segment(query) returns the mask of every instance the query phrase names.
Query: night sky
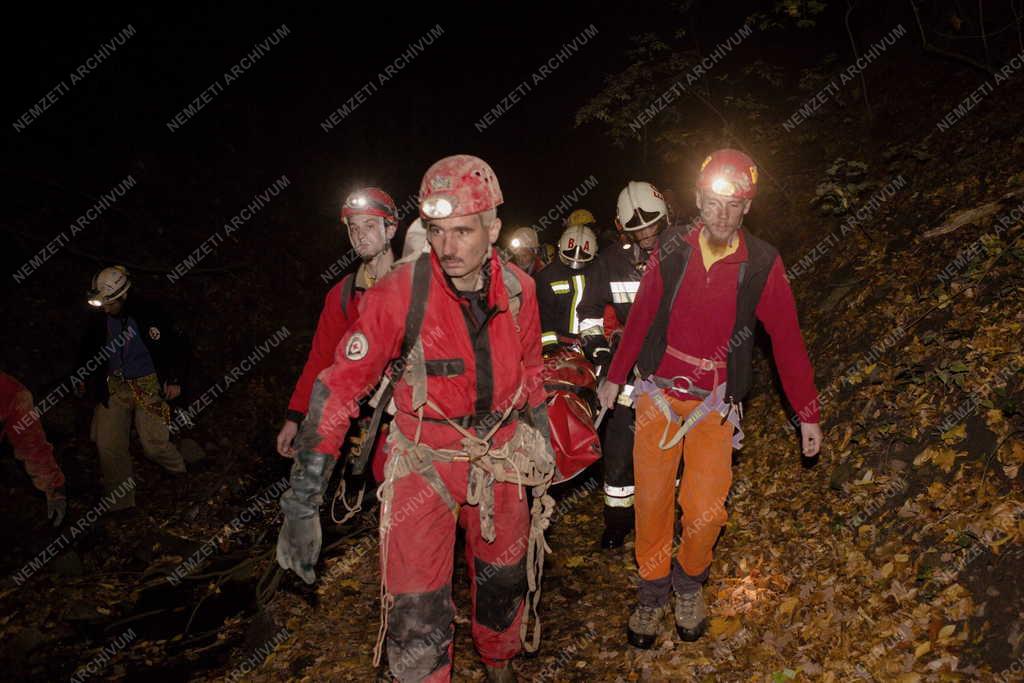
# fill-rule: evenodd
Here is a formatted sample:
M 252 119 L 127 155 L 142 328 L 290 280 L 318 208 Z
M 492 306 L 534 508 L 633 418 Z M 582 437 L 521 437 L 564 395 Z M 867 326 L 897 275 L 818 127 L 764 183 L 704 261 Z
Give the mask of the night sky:
M 395 5 L 377 13 L 368 5 L 311 9 L 139 9 L 103 16 L 87 12 L 54 25 L 49 10 L 21 20 L 17 35 L 16 62 L 8 61 L 6 137 L 18 165 L 7 169 L 95 195 L 133 172 L 153 207 L 187 203 L 238 204 L 232 184 L 246 178 L 253 193 L 284 173 L 296 184 L 292 196 L 296 221 L 321 230 L 335 230 L 336 204 L 346 191 L 364 184 L 380 184 L 400 203 L 416 191 L 423 172 L 434 160 L 453 153 L 475 153 L 493 164 L 507 197 L 502 212 L 506 225 L 532 223 L 594 172 L 600 184 L 586 204 L 606 223 L 610 222 L 616 193 L 631 175 L 642 177 L 637 149 L 615 149 L 594 126 L 574 127 L 575 112 L 621 62 L 628 35 L 675 11 L 671 7 L 598 3 L 581 8 L 518 4 L 445 6 L 416 14 Z M 129 25 L 135 33 L 75 84 L 69 75 Z M 228 84 L 223 75 L 283 25 L 289 33 Z M 530 87 L 510 110 L 481 132 L 474 125 L 525 80 Z M 443 32 L 380 85 L 380 74 L 438 25 Z M 539 67 L 578 37 L 578 49 L 536 84 L 533 78 Z M 370 95 L 329 132 L 319 125 L 361 91 Z M 57 100 L 19 132 L 12 124 L 56 88 Z M 212 98 L 173 132 L 166 124 L 206 91 Z M 189 187 L 193 169 L 213 170 L 225 187 Z M 160 185 L 148 184 L 146 176 L 159 168 Z M 162 216 L 165 227 L 173 230 L 173 216 Z

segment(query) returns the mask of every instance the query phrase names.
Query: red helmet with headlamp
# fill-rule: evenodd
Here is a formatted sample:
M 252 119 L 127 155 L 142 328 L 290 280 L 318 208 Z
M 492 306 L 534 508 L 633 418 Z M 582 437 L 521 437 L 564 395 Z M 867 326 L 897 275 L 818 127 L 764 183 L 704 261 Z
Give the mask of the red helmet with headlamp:
M 347 225 L 349 217 L 356 215 L 369 215 L 382 217 L 387 222 L 398 223 L 397 207 L 391 196 L 379 188 L 373 187 L 368 187 L 356 191 L 348 196 L 342 206 L 341 215 L 341 221 Z
M 707 190 L 719 195 L 744 199 L 752 199 L 757 195 L 758 185 L 758 169 L 753 160 L 745 153 L 732 149 L 721 149 L 708 156 L 702 164 L 697 185 L 700 190 Z

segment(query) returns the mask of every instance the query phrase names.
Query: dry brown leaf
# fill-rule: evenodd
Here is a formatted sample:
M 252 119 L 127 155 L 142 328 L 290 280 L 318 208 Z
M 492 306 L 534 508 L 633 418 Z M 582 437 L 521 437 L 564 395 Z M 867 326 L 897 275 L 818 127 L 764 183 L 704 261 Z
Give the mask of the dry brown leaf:
M 966 423 L 961 423 L 961 424 L 943 433 L 941 437 L 944 443 L 950 445 L 958 443 L 966 438 Z
M 799 601 L 797 597 L 792 597 L 783 601 L 779 607 L 778 612 L 781 616 L 785 616 L 793 612 Z
M 948 448 L 944 448 L 937 452 L 932 457 L 932 462 L 944 472 L 949 473 L 954 465 L 955 460 L 958 455 L 965 455 L 961 452 L 956 452 Z
M 719 638 L 726 638 L 731 636 L 739 630 L 741 625 L 740 620 L 736 618 L 730 618 L 726 619 L 718 617 L 714 617 L 711 621 L 709 628 L 709 632 L 712 637 Z

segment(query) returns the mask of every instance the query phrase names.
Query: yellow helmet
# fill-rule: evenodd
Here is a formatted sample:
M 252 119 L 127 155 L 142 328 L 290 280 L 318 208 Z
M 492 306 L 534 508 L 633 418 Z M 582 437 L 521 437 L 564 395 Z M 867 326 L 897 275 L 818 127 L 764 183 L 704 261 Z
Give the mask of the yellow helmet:
M 570 227 L 582 225 L 592 225 L 596 223 L 596 219 L 590 211 L 585 209 L 577 209 L 569 215 L 565 223 L 566 227 Z

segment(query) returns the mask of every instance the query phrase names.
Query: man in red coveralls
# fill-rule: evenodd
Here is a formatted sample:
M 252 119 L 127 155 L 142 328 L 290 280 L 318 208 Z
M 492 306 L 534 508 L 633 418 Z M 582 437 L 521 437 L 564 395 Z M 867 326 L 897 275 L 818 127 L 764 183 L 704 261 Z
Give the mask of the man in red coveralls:
M 543 385 L 539 316 L 533 280 L 513 264 L 503 264 L 493 246 L 502 228 L 495 209 L 504 201 L 495 173 L 482 159 L 460 154 L 437 161 L 427 172 L 420 188 L 420 212 L 432 251 L 393 271 L 362 297 L 358 318 L 338 346 L 334 364 L 318 376 L 307 416 L 298 435 L 290 489 L 281 498 L 285 517 L 277 549 L 278 562 L 312 584 L 321 541 L 318 509 L 342 439 L 358 409 L 358 400 L 369 393 L 391 363 L 396 414 L 388 440 L 388 457 L 381 491 L 381 563 L 384 576 L 383 605 L 390 676 L 401 681 L 443 681 L 451 679 L 454 608 L 451 583 L 456 521 L 466 530 L 467 563 L 472 580 L 472 636 L 492 681 L 515 681 L 508 661 L 520 651 L 526 632 L 524 610 L 536 607 L 539 567 L 543 562 L 543 517 L 554 503 L 544 492 L 554 470 Z M 520 483 L 535 487 L 532 518 Z
M 356 272 L 347 274 L 329 290 L 320 316 L 307 360 L 288 405 L 287 418 L 277 437 L 276 443 L 278 452 L 285 457 L 294 457 L 292 442 L 308 408 L 312 388 L 318 374 L 333 363 L 335 350 L 342 337 L 354 322 L 357 314 L 357 304 L 363 293 L 390 270 L 395 260 L 389 242 L 394 236 L 398 222 L 396 205 L 391 196 L 379 188 L 369 187 L 354 192 L 346 199 L 341 212 L 341 222 L 346 225 L 352 246 L 361 261 Z
M 12 445 L 15 457 L 22 461 L 35 487 L 47 496 L 47 517 L 54 520 L 53 526 L 59 526 L 66 512 L 65 478 L 54 457 L 53 448 L 46 438 L 38 415 L 33 413 L 33 400 L 30 391 L 16 379 L 0 371 L 0 421 L 2 428 L 0 435 L 7 438 Z
M 724 148 L 708 156 L 701 168 L 696 196 L 701 218 L 692 229 L 680 225 L 665 232 L 650 259 L 606 383 L 598 392 L 602 404 L 609 407 L 635 364 L 638 380 L 634 389 L 636 412 L 634 455 L 636 531 L 635 551 L 640 573 L 638 604 L 630 619 L 627 633 L 630 644 L 646 649 L 653 645 L 668 607 L 670 592 L 675 591 L 674 617 L 681 639 L 696 641 L 707 628 L 707 616 L 701 588 L 709 572 L 713 546 L 727 517 L 724 504 L 731 484 L 731 454 L 742 438 L 740 403 L 750 388 L 754 328 L 760 319 L 772 340 L 773 353 L 787 398 L 801 418 L 803 455 L 811 458 L 819 452 L 822 440 L 813 372 L 800 331 L 794 299 L 777 249 L 740 228 L 758 188 L 756 164 L 743 152 Z M 677 499 L 682 509 L 683 532 L 677 557 L 672 557 L 676 473 L 680 456 L 686 461 Z

